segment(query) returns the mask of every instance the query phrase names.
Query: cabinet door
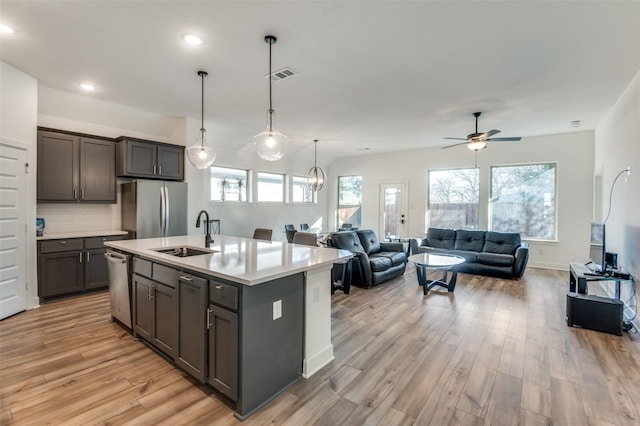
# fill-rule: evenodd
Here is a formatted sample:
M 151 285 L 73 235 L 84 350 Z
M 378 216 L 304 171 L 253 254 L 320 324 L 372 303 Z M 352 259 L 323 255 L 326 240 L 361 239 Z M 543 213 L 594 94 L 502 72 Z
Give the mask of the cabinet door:
M 234 401 L 237 401 L 238 395 L 237 385 L 238 381 L 238 317 L 236 313 L 221 308 L 215 305 L 209 304 L 208 315 L 210 319 L 209 336 L 209 356 L 208 383 Z
M 74 201 L 79 199 L 79 137 L 51 132 L 38 131 L 37 152 L 37 201 Z
M 146 340 L 150 342 L 152 341 L 153 322 L 154 317 L 152 296 L 153 282 L 148 279 L 135 274 L 134 273 L 132 286 L 134 295 L 134 331 Z
M 183 169 L 184 161 L 184 150 L 182 147 L 178 147 L 158 145 L 157 148 L 157 155 L 158 175 L 164 178 L 182 180 L 184 175 Z
M 93 249 L 84 251 L 85 257 L 84 280 L 84 288 L 89 289 L 107 287 L 108 285 L 108 271 L 107 260 L 104 255 L 106 253 L 106 249 Z
M 127 175 L 137 176 L 156 177 L 156 145 L 144 142 L 130 141 L 126 141 L 126 149 L 127 154 L 126 157 L 126 171 Z
M 80 138 L 80 199 L 86 201 L 95 201 L 116 203 L 116 193 L 115 146 L 114 142 L 84 138 Z
M 39 297 L 43 298 L 81 291 L 83 290 L 83 251 L 68 251 L 48 254 L 40 254 L 38 258 L 39 263 L 38 267 L 39 279 L 38 277 Z
M 152 294 L 153 310 L 153 342 L 155 346 L 166 354 L 172 359 L 175 359 L 175 355 L 178 337 L 178 314 L 176 290 L 177 289 L 154 281 Z
M 207 280 L 186 274 L 181 274 L 179 280 L 178 295 L 179 303 L 179 327 L 178 334 L 179 338 L 177 351 L 176 362 L 185 370 L 201 382 L 205 381 L 206 360 L 206 343 L 207 333 L 205 319 L 205 314 L 207 307 Z

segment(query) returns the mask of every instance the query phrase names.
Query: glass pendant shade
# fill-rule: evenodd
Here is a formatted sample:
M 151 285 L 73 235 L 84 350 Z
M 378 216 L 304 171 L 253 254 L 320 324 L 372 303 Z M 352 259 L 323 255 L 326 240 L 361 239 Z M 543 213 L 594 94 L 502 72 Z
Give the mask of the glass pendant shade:
M 288 144 L 288 137 L 277 131 L 274 125 L 274 117 L 275 111 L 269 110 L 267 114 L 267 125 L 264 131 L 254 136 L 254 142 L 258 155 L 263 159 L 269 161 L 275 161 L 279 160 L 284 156 L 287 144 Z
M 276 36 L 268 35 L 263 39 L 269 46 L 269 72 L 268 76 L 269 82 L 269 108 L 267 112 L 267 125 L 264 131 L 254 136 L 254 142 L 258 155 L 263 159 L 269 161 L 276 161 L 281 159 L 284 155 L 288 141 L 287 137 L 275 129 L 275 111 L 273 110 L 272 95 L 272 46 L 277 40 Z
M 305 174 L 305 177 L 307 181 L 307 186 L 311 191 L 316 192 L 322 189 L 325 183 L 326 176 L 322 168 L 317 166 L 317 140 L 314 140 L 315 153 L 314 154 L 314 166 L 309 169 Z
M 486 141 L 472 141 L 474 142 L 470 142 L 466 145 L 468 149 L 475 151 L 477 151 L 486 147 Z
M 214 162 L 217 154 L 206 144 L 206 130 L 202 127 L 200 130 L 200 136 L 198 142 L 186 149 L 188 158 L 192 165 L 198 169 L 204 169 L 210 167 Z
M 204 77 L 208 75 L 208 73 L 204 71 L 197 71 L 202 80 L 201 103 L 202 120 L 201 123 L 200 133 L 197 141 L 186 149 L 188 159 L 192 165 L 198 169 L 205 169 L 211 166 L 215 160 L 216 154 L 213 149 L 208 146 L 206 140 L 206 130 L 204 127 Z

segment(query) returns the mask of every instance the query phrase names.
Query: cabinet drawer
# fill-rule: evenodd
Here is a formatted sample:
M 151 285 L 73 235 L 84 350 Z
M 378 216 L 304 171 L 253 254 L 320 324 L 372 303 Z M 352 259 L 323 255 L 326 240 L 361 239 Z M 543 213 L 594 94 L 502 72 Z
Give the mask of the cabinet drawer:
M 150 278 L 152 277 L 152 262 L 134 256 L 133 261 L 133 273 Z
M 238 288 L 234 287 L 234 286 L 211 280 L 209 283 L 209 295 L 210 301 L 219 305 L 230 308 L 236 310 L 238 309 Z
M 109 241 L 123 240 L 124 236 L 117 235 L 115 236 L 109 236 L 99 237 L 85 238 L 85 249 L 92 249 L 105 248 L 104 242 Z
M 79 250 L 83 250 L 83 239 L 69 239 L 65 240 L 58 240 L 42 241 L 39 243 L 40 253 L 51 253 L 69 251 Z
M 159 264 L 153 263 L 153 274 L 152 276 L 153 280 L 167 285 L 175 289 L 178 281 L 178 271 L 172 268 L 168 267 Z

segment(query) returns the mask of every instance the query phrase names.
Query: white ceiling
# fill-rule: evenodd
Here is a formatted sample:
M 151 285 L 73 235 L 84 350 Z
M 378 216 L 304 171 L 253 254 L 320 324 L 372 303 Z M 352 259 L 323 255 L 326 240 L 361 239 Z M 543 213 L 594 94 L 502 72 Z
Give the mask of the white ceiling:
M 223 144 L 222 149 L 241 149 L 264 128 L 268 98 L 268 46 L 262 39 L 267 33 L 279 37 L 273 48 L 273 70 L 290 67 L 299 75 L 273 84 L 273 99 L 278 129 L 291 138 L 291 150 L 312 146 L 312 139 L 319 139 L 331 156 L 358 155 L 367 147 L 372 152 L 446 146 L 445 136 L 464 137 L 474 130 L 473 111 L 482 111 L 479 130 L 501 129 L 500 137 L 542 135 L 595 128 L 640 68 L 640 1 L 573 1 L 569 2 L 481 1 L 254 1 L 0 1 L 0 22 L 12 26 L 17 33 L 0 35 L 0 58 L 5 62 L 37 78 L 42 87 L 79 94 L 78 83 L 89 79 L 99 88 L 87 96 L 156 114 L 200 118 L 200 78 L 196 73 L 199 68 L 210 72 L 205 82 L 205 118 L 211 145 Z M 200 47 L 187 46 L 180 37 L 189 31 L 201 35 L 207 41 Z M 571 120 L 583 120 L 579 129 L 570 126 Z

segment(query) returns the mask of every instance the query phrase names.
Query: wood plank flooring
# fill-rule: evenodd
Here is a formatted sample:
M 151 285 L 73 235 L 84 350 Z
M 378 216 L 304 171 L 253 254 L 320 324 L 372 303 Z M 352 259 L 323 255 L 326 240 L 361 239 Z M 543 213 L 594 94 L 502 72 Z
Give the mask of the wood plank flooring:
M 332 297 L 332 326 L 335 360 L 309 379 L 300 380 L 243 424 L 324 425 L 640 425 L 640 337 L 625 333 L 623 337 L 567 327 L 564 318 L 569 273 L 529 268 L 521 282 L 460 274 L 454 295 L 441 289 L 424 296 L 417 284 L 414 266 L 410 265 L 404 276 L 369 290 L 354 288 L 349 296 L 338 292 Z M 0 425 L 89 424 L 171 425 L 232 425 L 241 424 L 207 387 L 196 383 L 117 325 L 109 322 L 108 293 L 93 294 L 52 302 L 0 322 Z

